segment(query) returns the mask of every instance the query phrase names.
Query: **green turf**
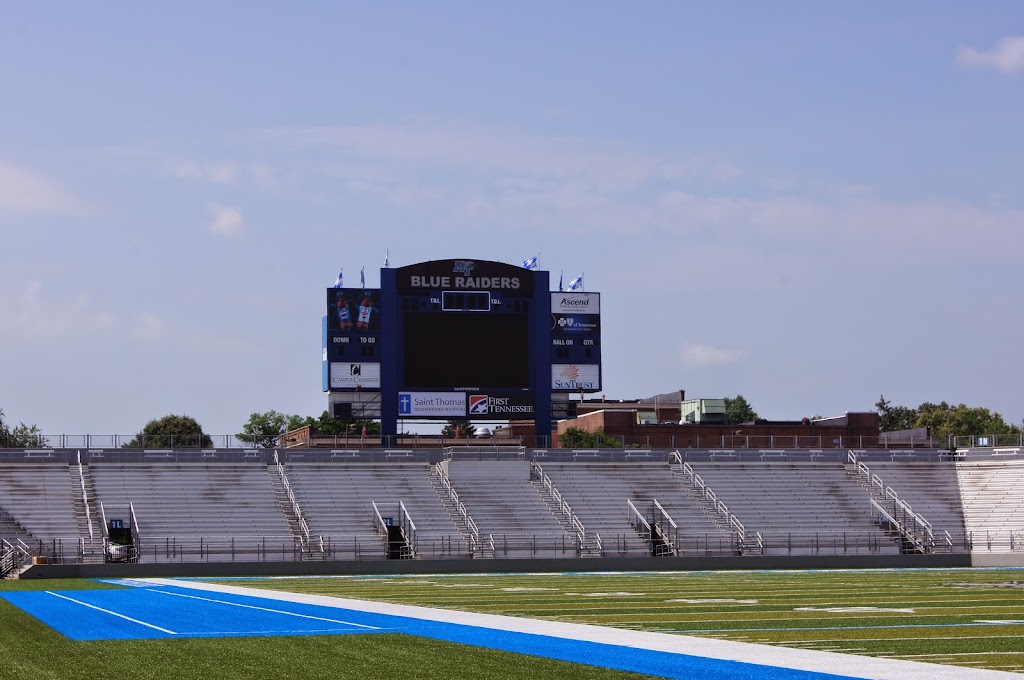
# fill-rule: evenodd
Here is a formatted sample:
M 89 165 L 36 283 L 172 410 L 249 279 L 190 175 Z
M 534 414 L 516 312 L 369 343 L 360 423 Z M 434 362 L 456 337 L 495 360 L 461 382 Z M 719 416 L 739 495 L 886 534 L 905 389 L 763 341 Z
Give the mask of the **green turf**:
M 442 576 L 299 578 L 228 582 L 237 585 L 583 623 L 635 629 L 709 636 L 733 640 L 1024 672 L 1024 589 L 1005 586 L 1024 579 L 1024 570 L 988 569 L 954 570 L 845 570 L 802 572 L 709 572 Z M 981 624 L 983 620 L 1021 621 L 1021 624 Z M 850 611 L 827 611 L 839 608 L 863 608 Z
M 403 635 L 368 635 L 312 636 L 77 642 L 68 639 L 5 601 L 0 599 L 0 678 L 20 679 L 115 678 L 166 680 L 189 678 L 259 679 L 269 678 L 308 679 L 326 678 L 347 680 L 407 678 L 449 680 L 453 678 L 559 680 L 611 680 L 640 679 L 646 676 Z M 112 587 L 101 583 L 77 580 L 29 580 L 21 581 L 0 581 L 0 591 L 53 589 L 60 590 Z

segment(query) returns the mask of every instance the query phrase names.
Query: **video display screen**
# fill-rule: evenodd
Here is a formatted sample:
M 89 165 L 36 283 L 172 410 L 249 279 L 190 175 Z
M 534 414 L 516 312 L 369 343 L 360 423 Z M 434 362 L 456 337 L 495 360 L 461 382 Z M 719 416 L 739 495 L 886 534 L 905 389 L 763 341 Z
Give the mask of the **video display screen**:
M 443 312 L 439 313 L 405 312 L 403 316 L 404 332 L 404 374 L 400 382 L 403 389 L 429 389 L 486 388 L 524 389 L 529 387 L 529 320 L 527 315 L 486 312 Z

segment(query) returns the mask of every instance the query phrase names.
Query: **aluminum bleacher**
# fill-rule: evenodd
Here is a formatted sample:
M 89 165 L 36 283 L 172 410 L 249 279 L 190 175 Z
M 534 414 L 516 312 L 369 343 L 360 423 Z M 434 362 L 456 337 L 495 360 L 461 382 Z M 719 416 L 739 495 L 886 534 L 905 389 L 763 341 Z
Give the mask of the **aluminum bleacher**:
M 472 553 L 469 545 L 440 499 L 430 479 L 430 465 L 426 463 L 391 462 L 387 463 L 311 463 L 293 462 L 286 465 L 287 474 L 298 501 L 302 508 L 312 534 L 323 538 L 326 559 L 382 559 L 387 553 L 386 539 L 377 529 L 374 503 L 383 517 L 397 522 L 401 504 L 408 512 L 416 528 L 415 549 L 418 557 L 465 557 Z
M 81 538 L 73 504 L 73 490 L 69 467 L 66 459 L 56 459 L 46 462 L 0 463 L 0 517 L 6 516 L 6 520 L 0 521 L 0 535 L 4 538 L 19 538 L 28 543 L 47 543 L 62 542 L 76 550 Z
M 900 543 L 878 526 L 870 504 L 870 495 L 838 462 L 698 462 L 692 466 L 744 525 L 747 533 L 760 536 L 762 554 L 884 554 L 901 552 Z
M 1000 450 L 970 453 L 862 451 L 848 453 L 795 451 L 613 451 L 603 450 L 503 455 L 441 456 L 441 451 L 287 451 L 280 465 L 273 451 L 110 451 L 4 452 L 0 462 L 0 538 L 57 561 L 87 562 L 112 557 L 86 535 L 112 518 L 133 521 L 143 562 L 387 559 L 394 557 L 392 523 L 408 538 L 399 556 L 418 559 L 678 555 L 869 555 L 913 552 L 917 547 L 872 500 L 891 510 L 895 496 L 934 532 L 933 552 L 1024 552 L 1024 455 Z M 869 482 L 859 469 L 858 455 L 870 467 Z
M 526 460 L 496 460 L 452 460 L 445 463 L 449 479 L 476 523 L 482 536 L 487 536 L 488 551 L 493 540 L 493 556 L 498 558 L 561 557 L 575 557 L 577 553 L 577 541 L 573 534 L 565 531 L 536 487 L 532 485 L 530 463 Z
M 574 462 L 570 463 L 544 463 L 543 469 L 591 533 L 599 533 L 605 555 L 639 556 L 650 555 L 652 548 L 647 539 L 634 528 L 627 500 L 632 501 L 640 512 L 648 514 L 655 500 L 661 504 L 678 527 L 677 555 L 730 554 L 735 551 L 733 532 L 705 514 L 693 495 L 673 476 L 667 463 L 631 462 L 611 463 Z
M 104 463 L 90 464 L 90 472 L 98 502 L 107 521 L 116 518 L 126 521 L 129 504 L 133 507 L 138 527 L 140 558 L 147 561 L 184 561 L 267 560 L 288 558 L 296 548 L 291 529 L 274 493 L 272 479 L 265 465 L 258 463 L 196 463 L 152 462 L 142 463 Z
M 1024 459 L 993 459 L 957 461 L 955 466 L 963 507 L 965 525 L 972 552 L 1012 552 L 1024 550 Z

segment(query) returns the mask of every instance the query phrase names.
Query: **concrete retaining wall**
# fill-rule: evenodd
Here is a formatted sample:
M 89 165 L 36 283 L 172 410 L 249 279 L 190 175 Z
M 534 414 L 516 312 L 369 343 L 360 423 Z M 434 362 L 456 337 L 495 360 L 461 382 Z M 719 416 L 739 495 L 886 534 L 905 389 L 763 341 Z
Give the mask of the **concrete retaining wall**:
M 804 569 L 940 568 L 971 567 L 973 562 L 969 554 L 944 554 L 938 555 L 836 556 L 786 556 L 615 558 L 587 559 L 415 560 L 199 563 L 32 565 L 20 578 L 87 578 L 206 577 L 316 575 L 448 574 L 465 573 L 539 573 L 562 572 L 744 570 Z

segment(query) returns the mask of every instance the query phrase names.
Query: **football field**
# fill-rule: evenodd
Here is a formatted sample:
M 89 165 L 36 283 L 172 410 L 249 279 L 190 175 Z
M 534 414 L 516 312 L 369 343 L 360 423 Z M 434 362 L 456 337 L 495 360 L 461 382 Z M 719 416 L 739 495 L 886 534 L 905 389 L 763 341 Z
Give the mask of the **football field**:
M 856 677 L 931 678 L 988 677 L 984 670 L 1018 672 L 1024 670 L 1024 570 L 964 569 L 960 570 L 875 570 L 291 577 L 208 580 L 13 581 L 0 583 L 0 677 L 182 677 L 262 677 L 275 672 L 291 677 L 524 677 L 547 678 L 602 677 L 817 678 Z M 896 659 L 945 665 L 928 667 L 884 659 Z

